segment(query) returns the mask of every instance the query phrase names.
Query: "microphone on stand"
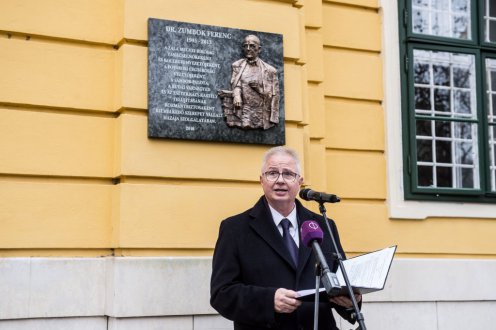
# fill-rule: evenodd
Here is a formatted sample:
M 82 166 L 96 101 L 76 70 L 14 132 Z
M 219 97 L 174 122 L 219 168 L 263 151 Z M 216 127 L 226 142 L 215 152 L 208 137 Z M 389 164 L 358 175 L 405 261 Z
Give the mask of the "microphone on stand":
M 322 273 L 321 279 L 324 286 L 328 295 L 331 296 L 338 294 L 341 290 L 340 284 L 336 274 L 331 272 L 328 265 L 324 255 L 323 254 L 320 245 L 323 239 L 323 232 L 320 227 L 316 221 L 308 220 L 303 223 L 301 227 L 301 235 L 302 243 L 308 247 L 312 247 L 316 258 L 318 263 L 321 267 Z
M 307 201 L 312 201 L 310 200 L 316 201 L 320 203 L 326 202 L 329 203 L 335 203 L 340 202 L 340 198 L 337 196 L 333 194 L 329 194 L 321 192 L 317 192 L 313 190 L 306 188 L 307 189 L 302 189 L 299 194 L 300 198 L 301 198 Z

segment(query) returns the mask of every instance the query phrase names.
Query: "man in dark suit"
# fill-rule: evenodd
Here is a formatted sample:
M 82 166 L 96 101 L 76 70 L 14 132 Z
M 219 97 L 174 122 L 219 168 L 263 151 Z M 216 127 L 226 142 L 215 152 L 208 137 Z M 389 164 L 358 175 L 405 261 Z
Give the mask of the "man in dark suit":
M 234 321 L 235 330 L 279 329 L 284 330 L 313 330 L 314 303 L 298 301 L 296 291 L 315 287 L 315 260 L 311 249 L 300 243 L 299 230 L 301 223 L 307 220 L 316 220 L 323 229 L 325 225 L 321 216 L 303 207 L 296 197 L 300 189 L 303 179 L 297 154 L 291 149 L 283 147 L 276 147 L 269 150 L 264 157 L 260 179 L 264 194 L 252 208 L 238 215 L 228 218 L 221 223 L 219 234 L 213 257 L 213 270 L 211 280 L 211 305 L 223 316 Z M 319 302 L 319 329 L 338 329 L 332 314 L 332 308 L 349 321 L 353 323 L 351 299 L 345 296 L 340 296 Z M 337 263 L 332 257 L 333 250 L 331 240 L 325 231 L 322 250 L 332 271 L 337 270 Z M 344 255 L 334 221 L 329 221 L 340 253 Z M 289 245 L 294 244 L 293 256 Z M 357 301 L 361 301 L 361 295 L 356 295 Z M 292 241 L 283 241 L 289 237 Z

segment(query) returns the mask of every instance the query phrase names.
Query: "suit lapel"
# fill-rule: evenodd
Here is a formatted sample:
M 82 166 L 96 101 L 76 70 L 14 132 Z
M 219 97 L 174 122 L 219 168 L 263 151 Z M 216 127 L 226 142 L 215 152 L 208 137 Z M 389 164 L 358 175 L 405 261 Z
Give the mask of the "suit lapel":
M 233 91 L 235 87 L 236 87 L 247 64 L 247 61 L 245 60 L 243 60 L 240 66 L 240 70 L 239 71 L 235 77 L 232 84 L 231 84 Z
M 265 64 L 261 59 L 257 58 L 257 62 L 260 68 L 262 79 L 262 88 L 264 92 L 267 92 L 267 87 L 265 83 L 266 82 L 266 78 L 267 72 Z
M 297 281 L 301 273 L 305 267 L 312 253 L 312 248 L 304 245 L 302 240 L 301 233 L 299 233 L 300 235 L 299 256 L 297 274 Z M 302 205 L 297 199 L 296 203 L 298 218 L 298 225 L 300 229 L 302 224 L 302 223 L 308 220 L 316 220 L 314 214 L 310 212 L 305 208 Z
M 252 209 L 250 213 L 251 220 L 250 223 L 251 228 L 282 258 L 292 267 L 296 269 L 289 253 L 283 241 L 280 233 L 276 227 L 272 219 L 272 216 L 266 204 L 265 197 L 262 197 Z
M 265 197 L 262 197 L 252 209 L 250 213 L 251 220 L 250 225 L 253 230 L 283 259 L 287 262 L 289 266 L 296 270 L 296 283 L 299 283 L 299 279 L 308 262 L 312 253 L 312 248 L 304 245 L 302 241 L 300 231 L 298 230 L 300 237 L 298 264 L 297 268 L 295 268 L 288 250 L 284 244 L 281 236 L 272 219 Z M 314 220 L 320 223 L 315 214 L 304 208 L 300 202 L 296 199 L 298 226 L 301 228 L 302 223 L 308 220 Z

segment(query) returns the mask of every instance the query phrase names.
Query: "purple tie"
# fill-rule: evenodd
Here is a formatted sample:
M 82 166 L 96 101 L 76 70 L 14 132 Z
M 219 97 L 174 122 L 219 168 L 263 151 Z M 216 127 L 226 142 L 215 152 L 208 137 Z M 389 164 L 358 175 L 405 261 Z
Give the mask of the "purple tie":
M 295 266 L 297 266 L 298 262 L 298 248 L 295 242 L 291 236 L 289 230 L 289 229 L 291 225 L 290 221 L 285 218 L 280 221 L 283 231 L 283 240 L 286 246 L 289 251 Z

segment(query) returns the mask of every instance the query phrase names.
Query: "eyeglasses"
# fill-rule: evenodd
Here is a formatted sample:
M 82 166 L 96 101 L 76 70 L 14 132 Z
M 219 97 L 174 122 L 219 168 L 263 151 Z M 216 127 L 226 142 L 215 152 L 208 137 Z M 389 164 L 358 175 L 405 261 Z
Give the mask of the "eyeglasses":
M 265 178 L 269 181 L 273 182 L 278 180 L 278 179 L 282 174 L 282 178 L 287 182 L 294 182 L 299 174 L 293 172 L 287 171 L 280 172 L 272 170 L 273 171 L 268 171 L 264 173 L 263 174 Z

